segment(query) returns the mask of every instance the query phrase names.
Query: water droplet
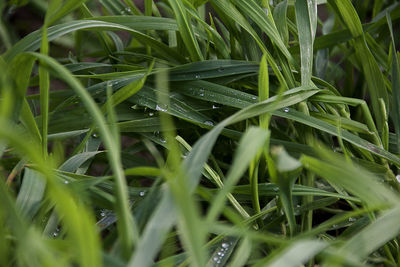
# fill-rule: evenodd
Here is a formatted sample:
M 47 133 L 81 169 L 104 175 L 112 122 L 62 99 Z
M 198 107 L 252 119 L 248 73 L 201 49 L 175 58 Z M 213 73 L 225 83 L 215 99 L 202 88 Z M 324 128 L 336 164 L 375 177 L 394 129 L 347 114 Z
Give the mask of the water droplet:
M 290 110 L 287 106 L 285 109 L 284 107 L 284 112 L 286 112 L 286 113 L 290 111 Z
M 213 261 L 217 262 L 219 259 L 219 257 L 213 257 Z
M 355 222 L 356 220 L 356 218 L 351 217 L 347 220 L 349 220 L 349 222 Z
M 69 184 L 69 181 L 68 180 L 64 180 L 64 184 Z
M 220 107 L 218 106 L 213 104 L 212 107 L 212 109 L 218 109 Z
M 279 190 L 279 188 L 277 187 L 273 187 L 273 191 L 276 192 L 280 191 Z
M 221 260 L 216 261 L 217 264 L 220 264 L 221 262 Z
M 157 104 L 155 109 L 158 111 L 166 112 L 168 108 L 168 106 L 164 104 Z
M 267 8 L 266 10 L 266 14 L 268 17 L 269 13 L 269 10 Z
M 160 138 L 160 142 L 162 143 L 166 143 L 167 142 L 164 138 Z
M 396 178 L 399 183 L 400 183 L 400 174 L 396 175 Z
M 180 95 L 176 92 L 172 92 L 169 94 L 169 98 L 175 98 L 179 96 Z
M 252 96 L 251 99 L 253 100 L 257 100 L 257 97 L 256 96 Z
M 145 197 L 145 192 L 144 191 L 140 191 L 139 194 L 139 196 L 143 197 L 144 195 Z
M 219 256 L 223 256 L 224 254 L 225 253 L 218 251 L 220 252 L 217 252 L 218 257 Z
M 333 224 L 332 227 L 334 228 L 338 228 L 338 225 L 337 224 Z
M 151 118 L 154 114 L 153 112 L 149 112 L 148 114 Z
M 98 138 L 99 137 L 97 133 L 93 133 L 95 134 L 92 134 L 93 139 L 94 138 Z
M 135 105 L 131 106 L 132 109 L 139 109 L 139 107 L 136 103 Z
M 101 211 L 100 214 L 101 217 L 105 217 L 106 214 L 105 211 Z
M 132 8 L 128 7 L 124 10 L 126 10 L 126 12 L 131 13 L 131 9 Z
M 197 79 L 199 79 L 201 77 L 200 74 L 196 74 L 195 77 Z
M 61 229 L 57 227 L 55 231 L 54 233 L 53 231 L 53 237 L 57 237 L 59 234 L 60 230 Z
M 222 243 L 221 247 L 222 245 L 222 248 L 226 249 L 229 248 L 229 244 L 227 243 Z
M 208 121 L 208 120 L 204 122 L 205 125 L 214 126 L 214 123 L 212 121 Z
M 204 97 L 204 88 L 200 88 L 199 92 L 199 96 Z

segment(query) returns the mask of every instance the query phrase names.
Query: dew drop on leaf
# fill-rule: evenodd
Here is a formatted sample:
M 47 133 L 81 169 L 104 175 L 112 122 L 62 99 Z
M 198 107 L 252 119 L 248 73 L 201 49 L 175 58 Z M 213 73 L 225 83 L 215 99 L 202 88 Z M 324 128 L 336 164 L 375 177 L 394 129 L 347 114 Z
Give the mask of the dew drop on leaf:
M 204 88 L 200 88 L 199 92 L 199 96 L 204 97 Z
M 229 244 L 227 243 L 222 243 L 221 247 L 222 245 L 222 248 L 226 249 L 229 248 Z
M 164 104 L 157 104 L 155 109 L 158 111 L 166 112 L 168 108 L 168 106 Z

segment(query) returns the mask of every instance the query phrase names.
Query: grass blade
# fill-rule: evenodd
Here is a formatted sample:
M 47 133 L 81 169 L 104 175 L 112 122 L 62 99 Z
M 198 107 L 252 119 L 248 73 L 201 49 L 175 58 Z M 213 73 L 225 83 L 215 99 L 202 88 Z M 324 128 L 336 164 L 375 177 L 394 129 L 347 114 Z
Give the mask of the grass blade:
M 127 194 L 126 183 L 121 163 L 120 156 L 118 149 L 107 126 L 104 118 L 100 110 L 97 106 L 94 101 L 82 86 L 77 79 L 72 76 L 68 71 L 57 62 L 55 60 L 40 54 L 31 53 L 26 55 L 35 57 L 43 61 L 55 72 L 61 77 L 65 77 L 66 81 L 76 92 L 79 95 L 96 122 L 101 134 L 101 136 L 106 146 L 110 151 L 108 155 L 117 183 L 116 189 L 117 205 L 116 203 L 117 216 L 119 217 L 118 224 L 119 231 L 121 232 L 122 252 L 123 257 L 128 257 L 133 246 L 134 239 L 133 226 L 133 219 L 129 210 Z
M 179 30 L 180 30 L 180 34 L 193 62 L 194 61 L 199 61 L 203 60 L 203 56 L 200 50 L 199 45 L 196 40 L 193 31 L 192 26 L 184 5 L 181 0 L 168 0 L 171 6 L 174 11 Z
M 299 42 L 300 44 L 301 70 L 301 85 L 309 85 L 311 81 L 312 72 L 313 56 L 313 44 L 316 32 L 317 22 L 317 4 L 315 0 L 300 0 L 295 3 L 297 25 Z
M 383 123 L 385 119 L 379 106 L 379 98 L 383 99 L 386 106 L 386 110 L 388 110 L 388 95 L 382 74 L 377 63 L 368 47 L 367 47 L 364 34 L 360 20 L 353 6 L 349 0 L 344 0 L 335 2 L 342 17 L 354 38 L 355 51 L 362 65 L 363 72 L 367 83 L 370 96 L 377 125 L 379 131 L 383 130 Z

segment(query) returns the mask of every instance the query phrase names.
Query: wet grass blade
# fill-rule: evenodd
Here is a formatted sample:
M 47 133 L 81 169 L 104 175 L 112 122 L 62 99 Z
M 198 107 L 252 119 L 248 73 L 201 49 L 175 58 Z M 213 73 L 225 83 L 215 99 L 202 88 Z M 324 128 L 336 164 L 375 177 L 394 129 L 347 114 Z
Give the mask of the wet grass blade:
M 129 32 L 145 44 L 147 44 L 160 53 L 164 57 L 169 58 L 173 62 L 184 61 L 182 56 L 174 50 L 154 39 L 138 31 L 125 26 L 113 23 L 90 20 L 83 20 L 79 21 L 74 21 L 56 25 L 49 28 L 48 31 L 48 42 L 66 34 L 79 30 L 91 30 L 89 29 L 98 30 L 121 30 Z M 30 34 L 20 41 L 4 54 L 4 58 L 6 61 L 10 60 L 18 54 L 24 51 L 34 51 L 39 48 L 41 40 L 40 37 L 40 32 L 37 31 Z
M 118 149 L 107 126 L 104 118 L 99 108 L 94 101 L 82 86 L 77 79 L 72 76 L 66 69 L 53 59 L 40 54 L 32 53 L 26 55 L 35 57 L 45 62 L 48 66 L 68 83 L 82 99 L 86 106 L 88 111 L 92 114 L 93 118 L 97 124 L 102 138 L 106 146 L 111 151 L 108 154 L 109 159 L 115 175 L 117 185 L 116 190 L 117 204 L 116 208 L 119 219 L 118 224 L 119 231 L 125 234 L 121 235 L 122 249 L 122 255 L 127 258 L 133 246 L 134 238 L 132 222 L 133 224 L 133 220 L 130 213 L 128 203 L 126 183 L 121 163 L 120 156 Z

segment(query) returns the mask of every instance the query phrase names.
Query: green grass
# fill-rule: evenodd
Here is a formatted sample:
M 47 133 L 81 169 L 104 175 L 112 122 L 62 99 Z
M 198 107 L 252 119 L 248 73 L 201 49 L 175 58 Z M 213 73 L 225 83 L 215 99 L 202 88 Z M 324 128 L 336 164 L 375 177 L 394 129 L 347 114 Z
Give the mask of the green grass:
M 143 1 L 143 10 L 132 1 L 35 0 L 0 3 L 0 130 L 0 266 L 124 266 L 135 267 L 158 266 L 210 266 L 400 266 L 400 198 L 400 56 L 399 52 L 400 6 L 399 1 L 301 0 L 262 1 L 256 0 L 185 0 Z M 21 38 L 21 27 L 28 27 L 31 21 L 15 24 L 15 17 L 27 13 L 43 27 Z

